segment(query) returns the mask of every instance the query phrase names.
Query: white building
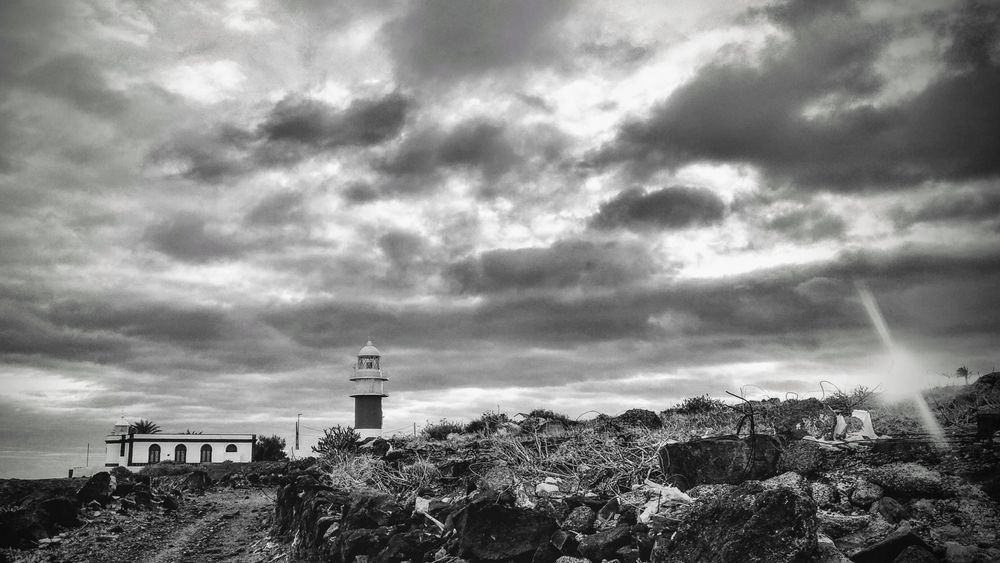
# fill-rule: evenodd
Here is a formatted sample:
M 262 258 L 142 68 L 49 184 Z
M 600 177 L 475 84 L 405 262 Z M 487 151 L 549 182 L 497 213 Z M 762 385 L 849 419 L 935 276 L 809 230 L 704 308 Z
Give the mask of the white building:
M 129 426 L 126 421 L 122 420 L 115 426 L 112 434 L 105 437 L 106 449 L 105 467 L 123 466 L 130 468 L 166 461 L 194 464 L 233 462 L 252 462 L 253 444 L 255 440 L 255 434 L 176 434 L 172 433 L 136 434 L 128 432 Z

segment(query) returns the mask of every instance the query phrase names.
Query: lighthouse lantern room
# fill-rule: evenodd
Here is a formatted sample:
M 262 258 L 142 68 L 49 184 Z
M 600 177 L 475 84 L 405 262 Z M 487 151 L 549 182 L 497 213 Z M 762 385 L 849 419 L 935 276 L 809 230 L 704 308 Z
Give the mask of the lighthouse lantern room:
M 360 349 L 353 375 L 350 379 L 353 388 L 351 396 L 355 401 L 355 429 L 363 438 L 380 436 L 382 432 L 383 415 L 382 410 L 382 398 L 389 396 L 385 392 L 385 384 L 388 380 L 388 373 L 381 369 L 381 353 L 369 340 L 366 345 Z

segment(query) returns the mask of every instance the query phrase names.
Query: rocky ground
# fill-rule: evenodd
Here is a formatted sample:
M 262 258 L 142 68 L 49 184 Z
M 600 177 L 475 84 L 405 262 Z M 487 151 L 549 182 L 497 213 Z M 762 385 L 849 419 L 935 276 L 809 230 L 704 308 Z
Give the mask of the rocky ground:
M 273 484 L 282 477 L 271 473 L 241 471 L 225 473 L 216 468 L 216 480 L 212 480 L 207 472 L 188 469 L 186 473 L 162 476 L 134 475 L 122 469 L 85 479 L 16 480 L 0 481 L 0 495 L 4 508 L 0 515 L 0 540 L 6 548 L 0 551 L 0 561 L 23 562 L 114 562 L 233 561 L 254 562 L 269 561 L 285 548 L 268 539 L 275 498 Z
M 137 562 L 162 563 L 182 561 L 199 562 L 227 561 L 257 563 L 271 560 L 280 548 L 275 542 L 268 543 L 269 519 L 274 500 L 273 495 L 258 490 L 252 491 L 223 489 L 187 499 L 176 511 L 142 511 L 123 513 L 112 510 L 83 510 L 80 515 L 82 526 L 65 530 L 33 550 L 9 550 L 6 555 L 11 562 Z
M 749 403 L 742 410 L 701 402 L 690 412 L 633 411 L 581 425 L 529 417 L 515 422 L 491 414 L 479 431 L 373 441 L 359 448 L 350 442 L 314 461 L 236 465 L 150 467 L 135 475 L 120 468 L 85 479 L 0 482 L 0 561 L 425 561 L 429 562 L 506 561 L 533 563 L 744 561 L 845 563 L 923 562 L 974 563 L 1000 560 L 1000 433 L 969 421 L 993 408 L 996 389 L 977 385 L 944 406 L 945 439 L 935 440 L 904 416 L 882 411 L 875 419 L 878 438 L 865 438 L 865 418 L 847 417 L 848 429 L 839 435 L 831 407 L 814 399 Z M 737 436 L 719 431 L 725 428 L 743 431 Z

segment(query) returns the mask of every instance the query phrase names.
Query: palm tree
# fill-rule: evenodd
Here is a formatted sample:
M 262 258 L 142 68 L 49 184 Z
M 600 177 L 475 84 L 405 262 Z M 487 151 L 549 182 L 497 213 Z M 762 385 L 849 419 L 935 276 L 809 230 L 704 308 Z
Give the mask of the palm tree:
M 142 434 L 151 434 L 160 433 L 161 431 L 160 427 L 154 422 L 150 420 L 140 419 L 139 421 L 131 424 L 129 428 L 129 433 Z

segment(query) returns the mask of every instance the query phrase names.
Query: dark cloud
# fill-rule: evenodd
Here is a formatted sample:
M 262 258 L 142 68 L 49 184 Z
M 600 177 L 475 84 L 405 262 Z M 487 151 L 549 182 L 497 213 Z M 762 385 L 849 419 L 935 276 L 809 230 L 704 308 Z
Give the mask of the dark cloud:
M 381 170 L 394 175 L 423 175 L 432 173 L 440 167 L 469 167 L 482 170 L 485 175 L 493 176 L 503 173 L 514 164 L 516 157 L 502 125 L 486 120 L 469 120 L 448 131 L 433 129 L 416 132 L 405 139 L 399 149 L 380 165 Z
M 48 318 L 44 307 L 29 302 L 0 299 L 0 354 L 6 361 L 23 362 L 33 358 L 51 358 L 101 363 L 107 363 L 130 355 L 130 346 L 126 339 L 114 334 L 82 331 L 54 322 Z
M 967 189 L 965 190 L 950 190 L 933 196 L 927 201 L 917 206 L 898 206 L 894 212 L 896 223 L 902 226 L 925 222 L 948 221 L 967 221 L 1000 220 L 1000 192 L 996 189 L 983 189 L 979 190 Z
M 427 242 L 418 234 L 402 230 L 392 230 L 378 238 L 378 245 L 390 264 L 389 281 L 395 283 L 407 283 L 416 270 L 423 270 L 426 262 Z
M 612 42 L 591 41 L 585 42 L 579 49 L 584 55 L 596 58 L 606 63 L 616 65 L 629 65 L 641 62 L 652 56 L 654 52 L 652 46 L 636 44 L 625 39 L 620 38 Z
M 382 143 L 398 135 L 404 126 L 410 101 L 401 95 L 394 93 L 383 97 L 354 99 L 345 109 L 339 109 L 318 100 L 292 96 L 277 102 L 253 131 L 230 123 L 202 126 L 198 129 L 185 129 L 174 135 L 173 139 L 156 147 L 149 155 L 150 162 L 164 166 L 169 170 L 179 168 L 181 177 L 212 183 L 221 182 L 259 169 L 290 166 L 310 157 L 348 147 L 368 147 Z
M 449 275 L 463 292 L 486 293 L 510 290 L 524 290 L 595 286 L 621 286 L 646 278 L 652 274 L 654 267 L 648 254 L 641 246 L 619 242 L 597 243 L 586 241 L 571 240 L 558 242 L 549 247 L 488 251 L 450 267 Z
M 244 244 L 238 241 L 232 236 L 224 234 L 209 224 L 207 219 L 192 213 L 180 213 L 147 228 L 143 238 L 156 250 L 179 260 L 194 263 L 202 263 L 236 258 L 246 250 Z
M 375 168 L 384 174 L 382 181 L 376 188 L 379 194 L 410 195 L 430 192 L 443 181 L 444 175 L 454 172 L 471 172 L 480 183 L 480 196 L 491 197 L 498 194 L 496 186 L 504 184 L 500 181 L 515 178 L 528 180 L 537 176 L 561 161 L 567 142 L 565 134 L 556 127 L 546 124 L 535 124 L 518 128 L 509 126 L 492 119 L 477 117 L 465 120 L 450 128 L 428 127 L 408 132 L 394 149 L 376 162 Z
M 284 99 L 276 104 L 260 127 L 262 135 L 268 141 L 293 143 L 322 148 L 331 148 L 345 146 L 368 146 L 380 143 L 397 135 L 401 130 L 405 120 L 409 101 L 401 95 L 393 93 L 382 98 L 354 100 L 346 109 L 339 110 L 317 100 L 293 97 Z
M 369 184 L 364 182 L 356 182 L 344 187 L 343 196 L 348 202 L 355 204 L 362 204 L 376 200 L 379 196 L 379 192 L 376 188 Z
M 176 134 L 172 140 L 155 148 L 149 156 L 149 161 L 156 164 L 165 165 L 171 170 L 178 169 L 182 177 L 193 180 L 212 183 L 216 183 L 249 172 L 253 166 L 248 156 L 255 139 L 253 133 L 244 129 L 226 124 L 214 127 L 210 126 L 197 130 L 186 129 Z
M 624 191 L 601 205 L 598 211 L 590 220 L 591 225 L 600 229 L 606 229 L 622 227 L 639 230 L 644 229 L 679 229 L 694 226 L 716 223 L 723 219 L 726 209 L 724 202 L 710 190 L 703 188 L 676 186 L 648 192 L 635 188 Z
M 386 25 L 384 30 L 399 75 L 423 81 L 437 81 L 499 72 L 525 66 L 539 66 L 554 63 L 560 55 L 557 24 L 570 10 L 572 3 L 561 0 L 539 3 L 528 0 L 518 0 L 457 3 L 439 0 L 409 4 L 410 10 L 405 16 Z
M 767 229 L 781 234 L 789 238 L 802 241 L 814 241 L 840 238 L 844 235 L 846 228 L 846 223 L 843 218 L 825 209 L 820 204 L 813 204 L 805 207 L 782 212 L 768 220 L 765 225 Z
M 771 11 L 777 22 L 786 25 L 790 35 L 787 42 L 766 47 L 758 64 L 719 60 L 701 69 L 691 81 L 678 88 L 646 117 L 628 120 L 621 126 L 617 139 L 593 158 L 592 163 L 629 162 L 636 171 L 675 166 L 692 161 L 749 162 L 757 165 L 776 178 L 792 181 L 798 187 L 857 189 L 907 185 L 929 179 L 956 179 L 993 176 L 1000 172 L 1000 107 L 992 101 L 1000 96 L 1000 65 L 991 50 L 995 48 L 995 35 L 966 22 L 979 18 L 995 19 L 999 8 L 973 4 L 947 27 L 950 42 L 960 55 L 948 54 L 951 67 L 914 95 L 894 103 L 874 106 L 863 99 L 881 91 L 882 79 L 874 67 L 892 35 L 888 23 L 863 21 L 854 8 L 797 2 Z
M 264 198 L 247 213 L 245 220 L 247 224 L 259 226 L 278 226 L 293 223 L 301 223 L 305 221 L 306 213 L 304 205 L 304 193 L 296 191 L 282 191 L 270 195 Z

